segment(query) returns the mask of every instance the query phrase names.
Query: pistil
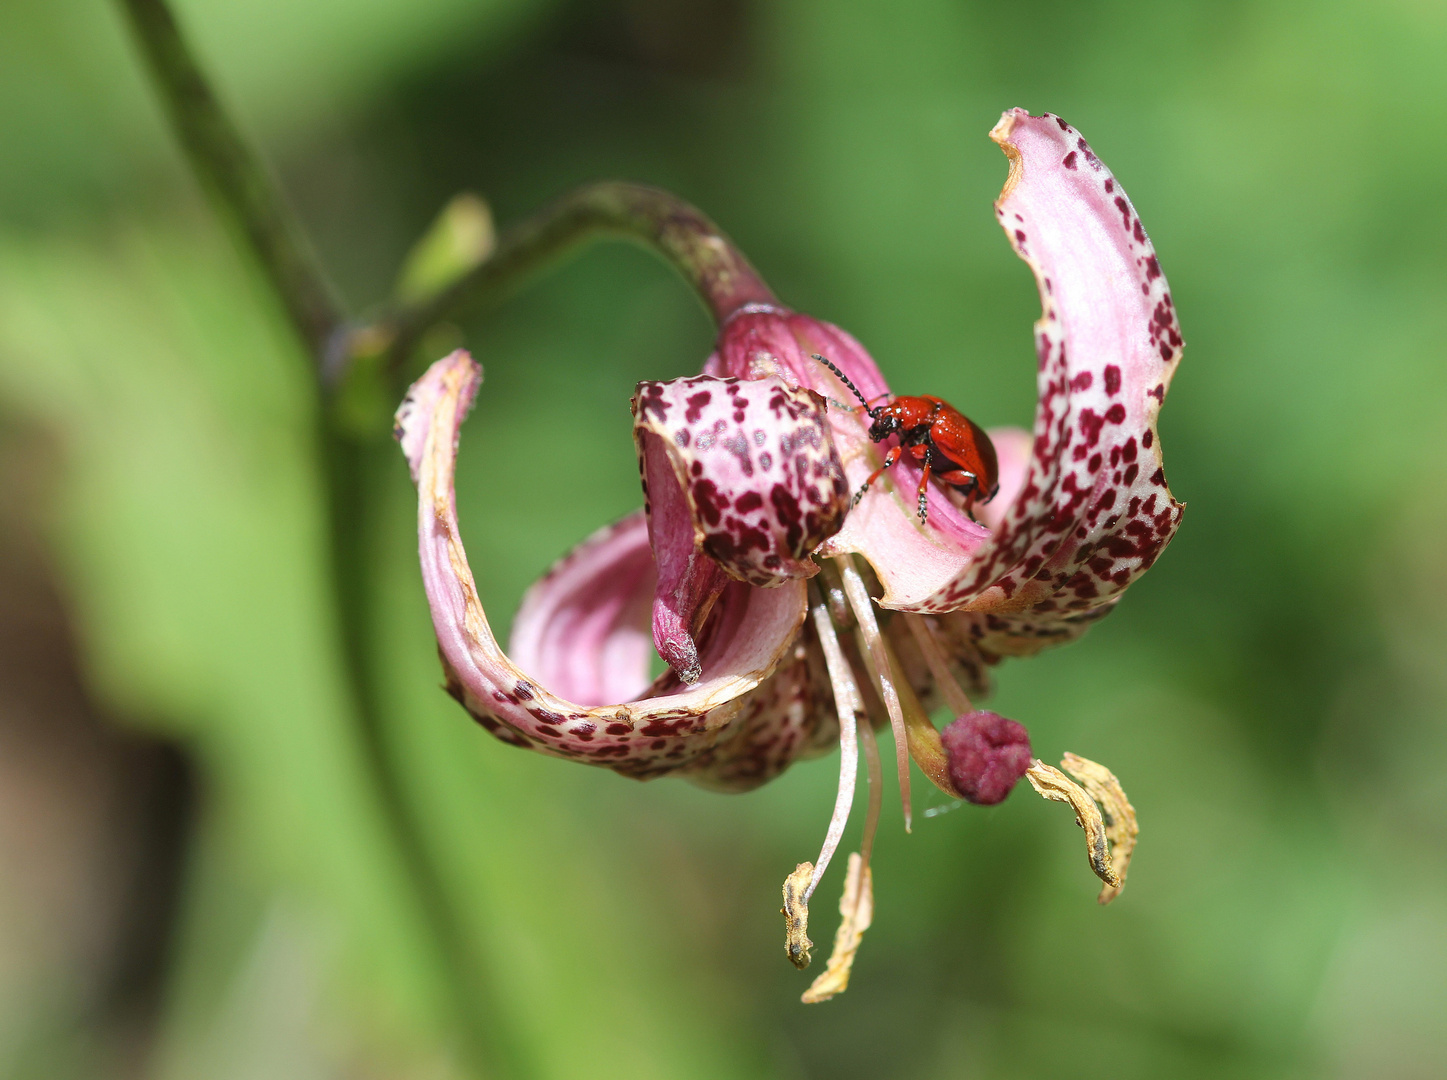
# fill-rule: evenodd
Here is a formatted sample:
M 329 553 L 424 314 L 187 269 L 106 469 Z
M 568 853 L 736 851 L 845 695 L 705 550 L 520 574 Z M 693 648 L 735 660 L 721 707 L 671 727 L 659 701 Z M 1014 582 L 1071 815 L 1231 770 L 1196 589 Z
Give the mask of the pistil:
M 950 669 L 948 661 L 938 642 L 933 624 L 927 616 L 906 613 L 903 618 L 911 631 L 930 670 L 936 686 L 950 711 L 958 718 L 975 710 L 968 696 Z

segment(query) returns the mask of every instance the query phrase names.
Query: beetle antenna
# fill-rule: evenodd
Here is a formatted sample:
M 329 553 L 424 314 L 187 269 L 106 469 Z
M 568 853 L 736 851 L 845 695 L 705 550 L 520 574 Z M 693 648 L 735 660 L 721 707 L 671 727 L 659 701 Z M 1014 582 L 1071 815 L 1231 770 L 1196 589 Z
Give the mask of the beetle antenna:
M 812 358 L 820 362 L 830 369 L 849 390 L 858 398 L 868 415 L 873 417 L 878 410 L 871 409 L 868 402 L 854 384 L 839 368 L 826 358 L 818 354 L 811 354 Z

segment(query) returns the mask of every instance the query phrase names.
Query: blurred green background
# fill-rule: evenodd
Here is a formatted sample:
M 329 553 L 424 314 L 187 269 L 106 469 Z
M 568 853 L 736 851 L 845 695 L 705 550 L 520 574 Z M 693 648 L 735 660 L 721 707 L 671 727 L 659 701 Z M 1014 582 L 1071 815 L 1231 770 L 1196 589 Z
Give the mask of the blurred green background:
M 758 793 L 726 798 L 668 780 L 646 785 L 510 749 L 486 736 L 443 694 L 415 560 L 413 494 L 399 453 L 385 479 L 387 513 L 369 548 L 388 739 L 489 993 L 529 1076 L 650 1078 L 1441 1077 L 1447 1057 L 1447 373 L 1447 8 L 1420 0 L 1178 2 L 789 0 L 178 0 L 177 8 L 224 92 L 273 164 L 355 311 L 381 301 L 410 243 L 457 190 L 483 193 L 505 223 L 582 180 L 618 176 L 669 186 L 716 217 L 788 302 L 856 333 L 900 391 L 940 393 L 983 424 L 1030 423 L 1035 289 L 990 212 L 1007 164 L 985 134 L 1005 107 L 1058 112 L 1080 128 L 1130 192 L 1161 253 L 1189 345 L 1161 423 L 1173 490 L 1190 505 L 1177 541 L 1111 617 L 1070 648 L 1002 666 L 994 708 L 1027 724 L 1048 761 L 1071 749 L 1114 768 L 1140 811 L 1143 838 L 1122 900 L 1101 910 L 1067 812 L 1030 796 L 920 819 L 907 837 L 889 798 L 875 863 L 876 915 L 845 997 L 809 1008 L 782 950 L 778 887 L 788 869 L 817 852 L 832 801 L 837 759 L 809 761 Z M 327 597 L 312 382 L 276 306 L 189 179 L 114 7 L 105 0 L 5 0 L 0 28 L 0 1077 L 460 1078 L 446 985 L 363 763 Z M 710 346 L 710 325 L 689 292 L 645 253 L 607 245 L 463 328 L 488 377 L 463 439 L 461 522 L 489 612 L 503 631 L 524 587 L 572 542 L 640 503 L 626 404 L 635 380 L 694 372 Z M 816 940 L 829 940 L 837 876 L 816 902 Z

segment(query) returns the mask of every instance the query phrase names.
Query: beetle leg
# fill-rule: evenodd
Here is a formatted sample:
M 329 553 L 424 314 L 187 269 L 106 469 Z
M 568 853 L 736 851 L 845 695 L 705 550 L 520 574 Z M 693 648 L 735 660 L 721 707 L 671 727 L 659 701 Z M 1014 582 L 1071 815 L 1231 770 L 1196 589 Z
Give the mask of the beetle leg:
M 956 469 L 937 475 L 940 481 L 956 487 L 973 487 L 977 485 L 977 477 L 971 472 L 960 469 Z
M 851 507 L 857 505 L 874 482 L 882 473 L 897 462 L 902 452 L 901 446 L 896 445 L 887 452 L 882 465 L 869 476 L 855 495 L 851 503 Z
M 970 520 L 975 521 L 974 508 L 976 500 L 980 493 L 978 479 L 972 476 L 969 491 L 965 501 L 965 510 Z
M 918 515 L 922 525 L 927 522 L 927 491 L 928 483 L 931 477 L 931 465 L 927 460 L 924 465 L 917 493 L 917 499 Z
M 975 520 L 973 512 L 974 503 L 979 494 L 979 485 L 977 476 L 973 473 L 959 468 L 948 473 L 940 474 L 939 479 L 943 482 L 965 491 L 965 511 L 972 521 Z

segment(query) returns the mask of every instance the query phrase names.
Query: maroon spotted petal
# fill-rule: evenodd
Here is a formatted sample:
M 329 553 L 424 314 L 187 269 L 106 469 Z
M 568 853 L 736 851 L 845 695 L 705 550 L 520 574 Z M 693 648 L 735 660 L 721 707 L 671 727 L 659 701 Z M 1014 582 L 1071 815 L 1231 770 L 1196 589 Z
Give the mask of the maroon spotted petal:
M 963 572 L 916 605 L 889 605 L 936 613 L 956 610 L 1001 617 L 997 629 L 1021 641 L 996 643 L 995 652 L 1026 651 L 1033 619 L 1044 633 L 1069 632 L 1109 604 L 1156 559 L 1175 532 L 1182 513 L 1165 480 L 1156 418 L 1183 348 L 1173 303 L 1156 255 L 1136 212 L 1115 178 L 1074 128 L 1056 116 L 1033 117 L 1018 109 L 1006 114 L 991 134 L 1010 158 L 1010 174 L 995 210 L 1014 248 L 1035 272 L 1044 311 L 1037 328 L 1039 398 L 1032 456 L 1022 487 L 992 535 Z
M 706 376 L 640 384 L 632 403 L 650 536 L 659 573 L 653 632 L 659 653 L 687 683 L 697 678 L 696 642 L 713 602 L 730 578 L 768 589 L 818 573 L 809 553 L 840 527 L 848 504 L 846 479 L 829 434 L 821 396 L 771 375 L 753 380 Z
M 993 712 L 976 711 L 957 718 L 942 731 L 941 738 L 947 757 L 950 777 L 956 788 L 968 802 L 980 805 L 993 805 L 1003 801 L 1030 765 L 1033 756 L 1027 731 L 1021 724 Z

